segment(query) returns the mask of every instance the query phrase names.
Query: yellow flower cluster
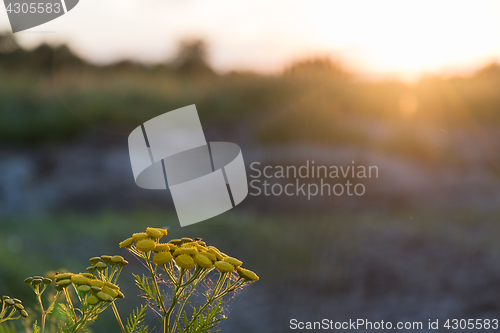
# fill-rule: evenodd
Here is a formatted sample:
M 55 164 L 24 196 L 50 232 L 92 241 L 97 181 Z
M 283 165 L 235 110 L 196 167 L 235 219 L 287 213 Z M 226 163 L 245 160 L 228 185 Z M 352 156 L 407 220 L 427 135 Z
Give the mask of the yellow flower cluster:
M 11 298 L 7 296 L 4 295 L 1 300 L 4 302 L 4 307 L 6 306 L 7 308 L 12 307 L 18 312 L 20 316 L 24 318 L 28 317 L 28 314 L 24 308 L 23 304 L 22 306 L 22 301 L 16 298 Z M 14 313 L 14 311 L 11 312 Z
M 120 243 L 120 247 L 131 248 L 135 246 L 136 250 L 146 253 L 154 251 L 153 262 L 158 265 L 164 265 L 174 260 L 176 265 L 181 268 L 188 270 L 192 269 L 196 266 L 206 269 L 214 267 L 222 273 L 228 273 L 236 270 L 240 277 L 246 280 L 252 281 L 256 281 L 260 278 L 254 272 L 241 268 L 242 261 L 231 257 L 221 252 L 215 246 L 207 246 L 205 242 L 189 238 L 173 239 L 166 243 L 160 243 L 158 240 L 168 233 L 165 229 L 151 228 L 147 228 L 146 232 L 136 233 L 129 238 Z
M 88 293 L 87 301 L 89 305 L 94 305 L 101 301 L 107 302 L 111 302 L 118 298 L 125 298 L 119 287 L 115 284 L 97 279 L 93 274 L 87 273 L 81 273 L 77 274 L 69 273 L 63 273 L 55 276 L 56 289 L 61 290 L 73 284 L 82 295 Z

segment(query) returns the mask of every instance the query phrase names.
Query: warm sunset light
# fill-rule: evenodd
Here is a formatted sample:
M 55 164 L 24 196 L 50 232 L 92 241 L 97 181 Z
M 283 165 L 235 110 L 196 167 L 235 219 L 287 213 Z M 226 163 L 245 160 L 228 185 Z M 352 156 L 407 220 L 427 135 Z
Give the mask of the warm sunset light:
M 200 36 L 208 42 L 211 62 L 218 70 L 247 69 L 262 71 L 275 71 L 297 59 L 317 55 L 328 55 L 339 59 L 356 72 L 375 77 L 392 76 L 410 80 L 426 73 L 461 73 L 473 70 L 488 62 L 500 59 L 500 46 L 495 37 L 500 28 L 500 2 L 487 0 L 479 1 L 402 1 L 392 0 L 370 1 L 349 1 L 255 0 L 236 4 L 231 0 L 193 1 L 188 2 L 121 0 L 118 8 L 114 0 L 86 0 L 79 5 L 79 10 L 61 19 L 16 35 L 25 46 L 34 46 L 43 40 L 58 41 L 71 40 L 70 44 L 83 56 L 94 61 L 106 63 L 126 58 L 147 62 L 158 62 L 175 54 L 178 40 Z M 5 12 L 0 11 L 0 29 L 8 29 Z M 95 12 L 96 1 L 99 1 L 100 13 Z M 114 16 L 113 25 L 109 24 L 108 15 Z

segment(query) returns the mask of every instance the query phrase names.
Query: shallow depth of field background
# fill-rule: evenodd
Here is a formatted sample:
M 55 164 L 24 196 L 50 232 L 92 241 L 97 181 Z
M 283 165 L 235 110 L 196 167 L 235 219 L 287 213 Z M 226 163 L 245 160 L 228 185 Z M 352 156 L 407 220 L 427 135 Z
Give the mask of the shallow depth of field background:
M 451 318 L 497 318 L 500 314 L 500 209 L 500 64 L 493 62 L 480 63 L 470 73 L 442 76 L 429 74 L 409 83 L 396 79 L 368 79 L 346 68 L 341 61 L 319 55 L 295 61 L 276 72 L 265 74 L 248 71 L 216 72 L 208 59 L 209 43 L 191 38 L 179 44 L 176 57 L 162 63 L 145 65 L 127 60 L 102 67 L 82 60 L 70 47 L 41 45 L 33 49 L 21 48 L 13 35 L 0 34 L 0 293 L 21 298 L 27 306 L 34 306 L 34 297 L 23 278 L 65 268 L 74 272 L 85 271 L 88 258 L 102 254 L 123 255 L 131 262 L 120 278 L 128 302 L 116 302 L 123 316 L 139 302 L 130 271 L 140 268 L 135 260 L 118 246 L 118 242 L 150 226 L 169 227 L 169 237 L 199 237 L 236 257 L 262 278 L 230 305 L 229 319 L 220 326 L 223 332 L 287 332 L 290 318 L 306 321 L 328 318 L 338 321 L 360 318 L 389 321 L 422 321 Z M 380 178 L 363 181 L 367 193 L 361 197 L 282 197 L 250 196 L 238 207 L 220 216 L 192 226 L 180 228 L 169 192 L 139 189 L 134 183 L 128 155 L 127 137 L 132 128 L 164 112 L 195 103 L 208 141 L 231 141 L 241 146 L 247 167 L 254 160 L 266 165 L 302 165 L 313 159 L 317 165 L 377 165 Z M 94 332 L 118 331 L 110 310 L 92 328 Z M 152 327 L 157 323 L 152 311 L 148 316 Z

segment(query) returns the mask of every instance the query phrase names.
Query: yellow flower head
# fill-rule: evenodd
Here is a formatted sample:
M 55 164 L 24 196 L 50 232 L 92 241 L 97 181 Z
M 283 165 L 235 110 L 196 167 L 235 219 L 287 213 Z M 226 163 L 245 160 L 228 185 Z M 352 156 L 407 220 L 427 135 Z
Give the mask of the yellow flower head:
M 216 256 L 212 253 L 210 253 L 206 251 L 201 251 L 200 253 L 204 255 L 208 258 L 213 262 L 215 262 L 217 260 Z
M 164 236 L 164 233 L 160 230 L 156 228 L 152 228 L 148 227 L 146 230 L 146 232 L 149 236 L 153 238 L 158 239 Z
M 134 238 L 132 237 L 129 238 L 119 243 L 120 248 L 129 247 L 135 242 Z
M 181 248 L 177 248 L 173 253 L 173 256 L 176 257 L 180 255 L 181 253 L 182 255 L 181 250 Z
M 114 284 L 109 282 L 105 282 L 105 286 L 113 289 L 118 290 L 120 289 L 120 287 Z
M 160 244 L 156 244 L 154 251 L 154 252 L 169 251 L 170 249 L 170 247 L 168 243 L 158 243 Z
M 259 279 L 259 278 L 254 272 L 247 269 L 242 268 L 238 267 L 237 270 L 238 275 L 242 278 L 247 280 L 254 281 L 258 281 Z
M 113 301 L 113 297 L 112 296 L 108 294 L 103 292 L 104 291 L 101 291 L 97 293 L 97 297 L 102 300 L 104 301 L 111 302 Z
M 69 279 L 64 279 L 57 282 L 57 284 L 58 286 L 65 287 L 71 284 L 71 280 Z
M 112 257 L 108 255 L 102 255 L 101 258 L 102 261 L 107 264 L 110 263 Z
M 99 257 L 92 257 L 94 258 L 90 258 L 89 261 L 92 265 L 94 265 L 100 261 L 102 259 Z
M 178 246 L 183 242 L 179 239 L 173 239 L 168 242 L 172 244 L 173 244 L 177 246 Z
M 56 282 L 58 282 L 60 280 L 67 279 L 72 278 L 70 277 L 74 274 L 70 273 L 62 273 L 64 274 L 59 274 L 54 277 Z
M 89 273 L 80 273 L 80 275 L 86 277 L 90 279 L 94 279 L 95 278 L 94 275 L 93 275 Z
M 194 261 L 192 257 L 188 255 L 184 254 L 180 254 L 175 260 L 177 265 L 180 267 L 188 270 L 194 268 Z
M 238 267 L 242 265 L 242 261 L 239 260 L 231 257 L 226 257 L 222 260 L 229 263 L 236 267 Z
M 116 290 L 117 294 L 116 298 L 121 298 L 119 299 L 125 298 L 124 294 L 120 291 L 118 290 L 117 292 Z
M 212 246 L 209 246 L 208 250 L 206 251 L 209 253 L 211 253 L 216 256 L 216 259 L 220 261 L 223 260 L 223 256 L 221 254 L 218 249 Z
M 147 252 L 152 251 L 154 250 L 156 245 L 154 241 L 150 239 L 142 239 L 136 243 L 136 249 L 142 252 Z
M 227 262 L 221 261 L 219 261 L 214 263 L 215 267 L 221 272 L 223 273 L 227 273 L 232 271 L 234 270 L 234 266 Z
M 212 261 L 207 257 L 203 254 L 199 253 L 197 253 L 193 258 L 197 265 L 198 264 L 200 267 L 205 268 L 210 268 L 212 265 Z
M 116 298 L 118 294 L 117 291 L 106 286 L 105 285 L 102 289 L 102 293 L 103 292 L 113 297 L 114 298 Z
M 111 263 L 114 264 L 119 264 L 124 261 L 124 258 L 122 256 L 116 255 L 112 257 L 111 258 Z
M 76 283 L 74 284 L 80 285 L 89 283 L 89 279 L 86 277 L 79 275 L 73 275 L 71 278 L 71 282 Z
M 168 230 L 163 228 L 156 228 L 159 230 L 165 235 L 169 234 L 168 233 Z
M 104 282 L 99 280 L 91 280 L 87 283 L 91 286 L 99 287 L 99 288 L 104 286 Z
M 99 270 L 102 270 L 106 268 L 107 266 L 108 265 L 102 262 L 99 262 L 95 264 L 94 267 Z
M 169 247 L 170 251 L 175 251 L 178 247 L 175 245 L 171 243 L 167 243 Z
M 172 259 L 173 258 L 171 253 L 167 251 L 163 251 L 155 254 L 153 258 L 153 262 L 158 265 L 162 265 L 167 263 L 171 261 Z
M 181 237 L 181 241 L 182 243 L 193 242 L 193 239 L 186 237 L 182 238 Z
M 80 285 L 78 288 L 78 290 L 81 292 L 85 292 L 83 293 L 90 291 L 91 289 L 92 288 L 88 285 Z
M 87 302 L 91 305 L 94 305 L 98 303 L 99 302 L 98 298 L 92 295 L 87 298 Z
M 22 310 L 19 312 L 21 316 L 21 317 L 26 318 L 28 317 L 28 312 L 27 314 L 26 310 L 22 309 L 24 310 Z
M 139 241 L 147 238 L 150 236 L 147 233 L 143 232 L 139 233 L 134 233 L 132 236 L 132 237 L 134 241 Z
M 195 248 L 191 247 L 188 247 L 184 248 L 180 248 L 180 253 L 183 254 L 190 255 L 194 255 L 198 253 L 198 250 Z

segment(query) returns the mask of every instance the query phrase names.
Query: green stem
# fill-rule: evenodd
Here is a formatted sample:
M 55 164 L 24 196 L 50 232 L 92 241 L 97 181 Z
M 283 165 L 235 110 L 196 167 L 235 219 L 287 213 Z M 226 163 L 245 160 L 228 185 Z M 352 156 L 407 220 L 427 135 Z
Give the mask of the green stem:
M 69 294 L 68 289 L 66 286 L 64 289 L 64 293 L 69 306 L 72 310 L 73 316 L 74 316 L 74 320 L 77 321 L 77 318 L 75 310 L 73 305 Z
M 123 333 L 126 333 L 126 331 L 120 316 L 117 308 L 114 301 L 111 303 L 113 311 L 118 322 Z

